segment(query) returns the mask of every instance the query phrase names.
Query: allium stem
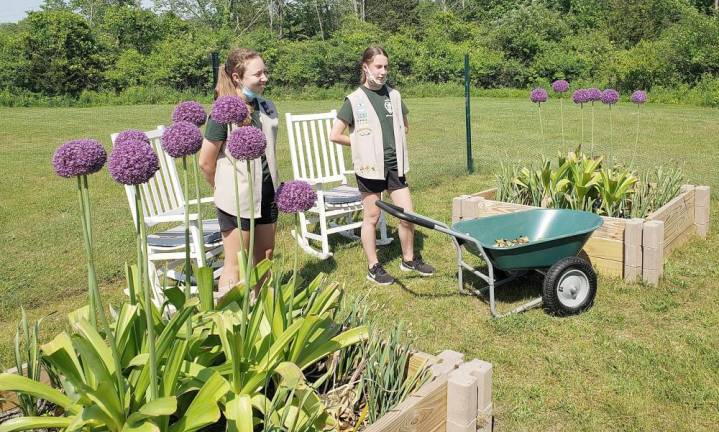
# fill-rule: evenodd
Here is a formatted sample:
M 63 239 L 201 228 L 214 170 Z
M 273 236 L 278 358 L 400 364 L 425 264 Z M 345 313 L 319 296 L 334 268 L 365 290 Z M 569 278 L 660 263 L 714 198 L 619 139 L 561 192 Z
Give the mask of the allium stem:
M 147 259 L 148 255 L 147 248 L 147 239 L 143 217 L 142 202 L 139 185 L 135 185 L 135 197 L 136 219 L 138 223 L 140 235 L 142 259 L 138 263 L 140 269 L 141 287 L 143 294 L 148 346 L 150 373 L 149 398 L 148 402 L 157 399 L 158 394 L 157 389 L 157 367 L 155 347 L 155 336 L 154 321 L 152 311 L 153 304 L 151 298 L 148 270 L 148 264 Z
M 187 197 L 184 198 L 184 223 L 185 245 L 185 264 L 184 268 L 185 286 L 185 296 L 187 302 L 190 299 L 191 295 L 191 278 L 192 270 L 191 261 L 189 219 L 190 208 Z M 189 175 L 187 165 L 187 156 L 182 156 L 182 166 L 184 185 L 184 191 L 189 192 Z M 186 323 L 187 337 L 190 337 L 192 330 L 191 320 L 187 320 Z
M 563 124 L 563 97 L 560 96 L 560 119 L 561 129 L 562 147 L 563 151 L 565 148 L 564 126 Z
M 244 273 L 245 267 L 244 263 L 246 262 L 245 255 L 244 241 L 243 241 L 241 233 L 240 199 L 238 178 L 237 169 L 237 164 L 236 159 L 232 158 L 233 171 L 234 179 L 235 191 L 235 195 L 237 218 L 237 225 L 240 232 L 240 249 L 238 255 L 238 268 L 239 274 L 238 281 L 244 278 Z
M 102 303 L 99 290 L 94 260 L 92 231 L 91 226 L 91 213 L 87 175 L 78 176 L 78 181 L 81 209 L 81 216 L 83 227 L 83 235 L 88 271 L 88 278 L 90 306 L 90 319 L 93 326 L 97 329 L 96 312 L 100 319 L 101 328 L 105 331 L 109 341 L 115 369 L 115 375 L 117 382 L 117 388 L 121 403 L 124 405 L 123 401 L 125 393 L 124 378 L 122 374 L 122 370 L 113 330 L 110 328 Z
M 634 159 L 637 151 L 639 134 L 639 124 L 640 108 L 640 104 L 636 104 L 637 106 L 636 119 L 636 131 L 634 148 L 632 153 L 632 157 L 630 166 L 633 166 L 634 162 Z
M 583 108 L 583 104 L 580 104 L 581 127 L 581 136 L 579 146 L 580 152 L 583 143 L 584 137 L 584 119 Z
M 540 130 L 542 138 L 542 143 L 545 144 L 546 142 L 545 136 L 544 135 L 542 118 L 541 111 L 541 104 L 542 103 L 538 104 L 538 114 L 539 118 Z
M 594 138 L 594 121 L 595 117 L 594 108 L 594 101 L 592 101 L 591 118 L 591 137 L 590 152 L 590 156 L 593 156 Z
M 196 204 L 197 219 L 200 241 L 199 240 L 200 249 L 198 252 L 200 255 L 202 268 L 207 266 L 204 245 L 204 232 L 203 221 L 201 213 L 201 206 L 200 199 L 201 201 L 200 188 L 200 175 L 197 154 L 193 154 L 193 162 L 195 186 Z
M 81 220 L 88 275 L 88 295 L 89 317 L 90 322 L 94 328 L 97 328 L 97 301 L 95 297 L 95 291 L 97 287 L 97 283 L 96 274 L 92 252 L 91 226 L 88 220 L 89 212 L 89 206 L 85 198 L 86 176 L 77 176 L 78 186 L 78 194 L 81 213 Z
M 254 172 L 251 160 L 246 160 L 248 175 L 249 197 L 250 205 L 251 209 L 249 242 L 247 262 L 247 274 L 254 268 L 254 241 L 255 243 L 254 234 L 255 229 L 254 204 L 254 177 L 253 179 Z
M 610 147 L 607 151 L 607 155 L 608 157 L 611 153 L 612 148 L 613 150 L 613 127 L 612 108 L 612 104 L 609 104 L 609 113 L 610 133 Z

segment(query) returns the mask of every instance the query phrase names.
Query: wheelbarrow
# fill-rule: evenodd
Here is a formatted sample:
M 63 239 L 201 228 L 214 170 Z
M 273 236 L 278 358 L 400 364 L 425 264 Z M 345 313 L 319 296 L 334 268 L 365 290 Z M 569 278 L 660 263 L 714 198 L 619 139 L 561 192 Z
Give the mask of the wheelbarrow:
M 581 313 L 592 306 L 597 290 L 597 276 L 589 262 L 577 256 L 593 232 L 603 224 L 602 218 L 593 213 L 563 209 L 535 209 L 456 222 L 451 228 L 443 223 L 382 201 L 377 201 L 377 205 L 386 212 L 402 220 L 447 234 L 451 237 L 456 250 L 459 292 L 485 296 L 488 290 L 490 310 L 493 316 L 498 317 L 521 312 L 543 304 L 546 311 L 555 315 L 563 316 Z M 497 312 L 495 297 L 495 289 L 531 271 L 536 271 L 544 276 L 542 295 L 505 313 Z M 487 286 L 480 289 L 465 290 L 463 284 L 463 270 L 468 270 L 486 282 Z M 462 258 L 464 249 L 486 262 L 487 273 L 481 272 Z M 522 238 L 522 243 L 509 243 L 497 240 Z

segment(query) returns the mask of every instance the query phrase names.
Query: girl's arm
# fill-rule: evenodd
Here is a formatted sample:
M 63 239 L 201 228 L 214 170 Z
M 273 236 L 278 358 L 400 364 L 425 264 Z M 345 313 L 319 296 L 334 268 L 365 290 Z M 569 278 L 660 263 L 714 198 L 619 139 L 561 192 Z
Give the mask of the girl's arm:
M 344 134 L 344 132 L 348 126 L 344 121 L 340 119 L 336 119 L 332 129 L 330 133 L 329 139 L 334 142 L 341 145 L 350 146 L 350 140 L 349 136 Z
M 408 134 L 409 127 L 408 126 L 408 119 L 407 115 L 403 115 L 403 121 L 405 130 L 405 134 Z
M 204 139 L 199 154 L 199 164 L 205 180 L 214 188 L 214 182 L 217 160 L 223 141 L 211 141 L 207 139 Z

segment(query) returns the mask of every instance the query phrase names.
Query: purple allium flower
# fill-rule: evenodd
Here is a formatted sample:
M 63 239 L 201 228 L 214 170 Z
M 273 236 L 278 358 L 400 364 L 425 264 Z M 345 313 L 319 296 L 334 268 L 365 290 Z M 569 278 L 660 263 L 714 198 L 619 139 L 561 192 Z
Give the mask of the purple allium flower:
M 238 160 L 252 160 L 260 157 L 265 153 L 266 145 L 266 139 L 264 133 L 259 129 L 253 126 L 244 126 L 233 129 L 228 138 L 226 145 L 231 155 Z
M 597 88 L 590 88 L 586 90 L 588 101 L 594 102 L 595 101 L 600 101 L 602 97 L 602 91 Z
M 189 122 L 199 127 L 205 123 L 207 115 L 202 105 L 195 101 L 186 101 L 177 105 L 173 113 L 172 118 L 173 122 L 177 122 L 184 121 Z
M 232 123 L 237 124 L 241 124 L 249 114 L 246 104 L 242 99 L 236 96 L 221 96 L 214 102 L 210 116 L 215 122 L 223 124 L 228 124 Z
M 538 103 L 540 104 L 547 101 L 548 99 L 548 95 L 546 90 L 542 88 L 536 88 L 531 91 L 530 96 L 530 100 L 534 103 Z
M 318 197 L 310 184 L 301 180 L 294 180 L 283 183 L 278 190 L 276 201 L 278 209 L 285 213 L 294 213 L 307 211 L 313 207 Z
M 583 104 L 589 102 L 589 98 L 586 89 L 578 89 L 573 92 L 572 96 L 572 100 L 577 104 Z
M 80 139 L 67 142 L 60 146 L 55 152 L 52 159 L 53 168 L 58 175 L 66 178 L 94 173 L 100 170 L 104 165 L 107 159 L 106 151 L 100 143 L 91 139 Z
M 114 145 L 129 141 L 140 141 L 145 142 L 149 144 L 150 140 L 145 133 L 139 130 L 135 129 L 131 129 L 119 132 L 114 142 Z
M 110 155 L 108 163 L 108 168 L 113 179 L 122 184 L 129 185 L 137 185 L 147 182 L 155 173 L 159 168 L 159 159 L 149 144 L 141 141 L 128 141 L 115 145 Z
M 631 102 L 632 102 L 636 104 L 642 104 L 646 102 L 647 98 L 646 92 L 645 92 L 641 90 L 637 90 L 632 93 L 632 94 L 630 98 Z
M 611 105 L 616 104 L 619 100 L 620 95 L 619 92 L 613 89 L 606 89 L 602 92 L 602 96 L 601 99 L 604 104 L 608 104 Z
M 178 158 L 194 154 L 199 151 L 202 145 L 202 134 L 197 125 L 187 121 L 178 121 L 165 129 L 161 139 L 161 145 L 164 151 L 174 158 Z
M 557 80 L 552 83 L 552 87 L 555 92 L 559 93 L 563 93 L 569 90 L 569 85 L 568 81 L 564 80 Z

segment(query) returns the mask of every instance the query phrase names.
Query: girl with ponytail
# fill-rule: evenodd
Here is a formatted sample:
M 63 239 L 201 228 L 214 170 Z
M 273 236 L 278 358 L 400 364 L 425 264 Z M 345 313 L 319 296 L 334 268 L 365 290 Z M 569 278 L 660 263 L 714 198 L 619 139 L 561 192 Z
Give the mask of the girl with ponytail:
M 246 251 L 250 240 L 250 218 L 255 219 L 254 259 L 255 263 L 272 256 L 275 242 L 275 231 L 278 212 L 275 200 L 275 193 L 279 185 L 279 178 L 276 159 L 276 146 L 278 122 L 278 114 L 274 104 L 269 100 L 262 97 L 268 78 L 266 66 L 258 53 L 250 49 L 238 48 L 230 51 L 225 63 L 220 65 L 214 99 L 223 96 L 237 96 L 245 102 L 250 113 L 243 125 L 221 124 L 208 117 L 202 148 L 200 152 L 200 165 L 206 180 L 214 189 L 215 204 L 224 246 L 225 259 L 223 272 L 220 278 L 218 295 L 223 295 L 238 282 L 239 266 L 237 257 L 242 241 Z M 267 142 L 265 154 L 260 158 L 253 161 L 254 167 L 253 195 L 259 203 L 251 214 L 252 207 L 249 202 L 249 173 L 245 163 L 236 163 L 240 192 L 240 214 L 237 215 L 232 157 L 225 145 L 230 131 L 236 126 L 251 125 L 263 131 Z

